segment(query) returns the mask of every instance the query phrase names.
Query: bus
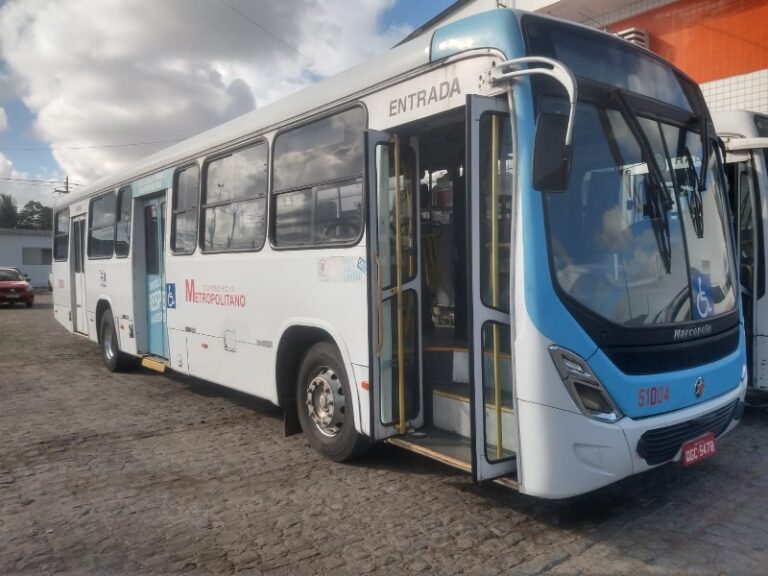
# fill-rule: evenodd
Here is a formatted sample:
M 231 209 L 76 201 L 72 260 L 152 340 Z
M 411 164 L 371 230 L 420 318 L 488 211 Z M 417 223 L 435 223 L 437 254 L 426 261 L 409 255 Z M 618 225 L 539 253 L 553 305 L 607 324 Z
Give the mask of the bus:
M 448 22 L 348 71 L 166 149 L 64 198 L 54 211 L 54 315 L 68 329 L 99 343 L 106 366 L 114 371 L 135 357 L 146 367 L 186 374 L 271 401 L 284 410 L 286 434 L 302 431 L 312 447 L 335 461 L 349 460 L 382 440 L 468 472 L 476 482 L 495 480 L 535 496 L 556 499 L 581 494 L 666 463 L 693 464 L 716 453 L 718 442 L 741 418 L 747 379 L 722 160 L 701 91 L 690 78 L 653 54 L 613 36 L 586 27 L 522 11 L 499 9 Z
M 766 263 L 764 230 L 766 226 L 764 208 L 768 199 L 768 115 L 742 110 L 734 110 L 713 113 L 714 125 L 726 148 L 725 167 L 730 190 L 729 198 L 733 221 L 733 232 L 735 240 L 746 342 L 746 353 L 751 395 L 763 396 L 768 389 L 768 335 L 765 324 L 768 313 L 768 299 L 766 295 Z

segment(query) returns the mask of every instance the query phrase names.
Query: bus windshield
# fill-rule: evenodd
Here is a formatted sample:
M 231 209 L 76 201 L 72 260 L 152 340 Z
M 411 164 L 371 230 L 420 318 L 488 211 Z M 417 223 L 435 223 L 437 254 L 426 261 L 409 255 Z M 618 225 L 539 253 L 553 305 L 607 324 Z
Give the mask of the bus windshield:
M 734 275 L 727 231 L 722 186 L 712 140 L 705 155 L 701 135 L 689 128 L 635 115 L 628 106 L 581 102 L 577 105 L 571 173 L 567 191 L 546 194 L 550 251 L 555 279 L 562 292 L 580 305 L 614 323 L 626 326 L 665 324 L 705 319 L 735 310 L 736 302 Z M 542 110 L 563 105 L 554 99 L 540 102 Z M 708 170 L 700 170 L 703 161 L 708 163 Z

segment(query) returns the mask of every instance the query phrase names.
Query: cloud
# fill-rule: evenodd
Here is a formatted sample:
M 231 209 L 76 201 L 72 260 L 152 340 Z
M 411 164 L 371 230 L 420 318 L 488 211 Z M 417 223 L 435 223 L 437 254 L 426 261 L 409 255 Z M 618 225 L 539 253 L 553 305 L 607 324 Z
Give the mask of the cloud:
M 0 152 L 0 193 L 9 194 L 13 197 L 16 204 L 20 210 L 28 201 L 39 201 L 46 205 L 52 205 L 55 199 L 51 192 L 61 185 L 56 181 L 59 177 L 48 174 L 38 175 L 33 177 L 16 169 L 9 158 Z
M 408 31 L 404 29 L 379 30 L 379 18 L 394 0 L 286 0 L 254 3 L 244 0 L 102 0 L 10 0 L 0 7 L 0 54 L 10 81 L 6 80 L 36 117 L 33 129 L 37 138 L 52 145 L 54 157 L 64 172 L 77 181 L 91 181 L 169 144 L 71 150 L 67 148 L 182 139 L 231 119 L 339 71 L 391 46 Z M 283 42 L 261 30 L 266 28 Z
M 7 120 L 7 116 L 4 108 L 0 106 L 0 134 L 4 132 L 7 128 L 8 125 Z

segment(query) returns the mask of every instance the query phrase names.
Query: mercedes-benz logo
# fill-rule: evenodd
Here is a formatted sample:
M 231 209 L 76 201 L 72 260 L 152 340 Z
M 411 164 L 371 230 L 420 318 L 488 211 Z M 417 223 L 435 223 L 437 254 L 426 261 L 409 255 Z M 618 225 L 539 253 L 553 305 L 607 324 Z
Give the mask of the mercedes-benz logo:
M 695 397 L 698 399 L 702 397 L 704 393 L 705 389 L 705 383 L 703 377 L 698 377 L 695 384 L 694 389 Z

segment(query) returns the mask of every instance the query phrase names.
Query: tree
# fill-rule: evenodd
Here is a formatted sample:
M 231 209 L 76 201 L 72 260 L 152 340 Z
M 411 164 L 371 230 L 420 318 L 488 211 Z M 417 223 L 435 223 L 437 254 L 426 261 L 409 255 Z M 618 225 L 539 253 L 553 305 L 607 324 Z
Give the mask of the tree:
M 19 228 L 46 230 L 51 230 L 52 226 L 52 208 L 43 205 L 37 201 L 29 201 L 18 214 L 18 222 L 17 224 Z
M 16 228 L 18 219 L 18 212 L 13 197 L 9 194 L 0 193 L 0 228 Z

